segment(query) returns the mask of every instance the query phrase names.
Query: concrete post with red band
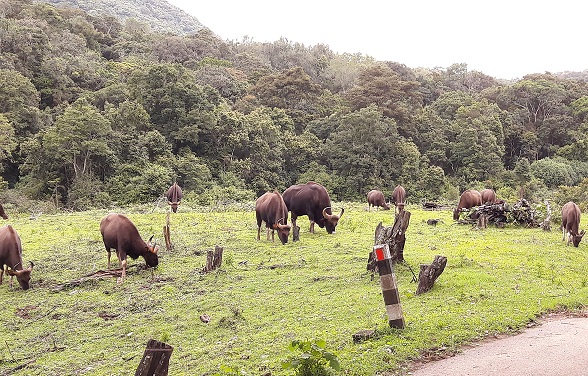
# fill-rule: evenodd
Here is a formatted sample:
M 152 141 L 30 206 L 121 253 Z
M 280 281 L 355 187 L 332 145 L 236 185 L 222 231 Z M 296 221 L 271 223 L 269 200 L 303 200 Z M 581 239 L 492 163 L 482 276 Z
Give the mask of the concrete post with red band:
M 385 305 L 390 327 L 395 328 L 403 329 L 405 325 L 398 291 L 389 248 L 387 244 L 374 245 L 374 252 L 376 257 L 381 286 Z

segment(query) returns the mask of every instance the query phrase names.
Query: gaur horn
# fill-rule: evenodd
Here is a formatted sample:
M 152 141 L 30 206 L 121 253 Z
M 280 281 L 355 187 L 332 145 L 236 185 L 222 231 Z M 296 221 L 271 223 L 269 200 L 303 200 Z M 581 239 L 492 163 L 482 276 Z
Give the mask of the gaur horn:
M 327 207 L 323 209 L 322 213 L 324 218 L 330 221 L 333 216 L 332 214 L 328 214 L 327 215 L 326 210 L 331 208 L 332 207 Z

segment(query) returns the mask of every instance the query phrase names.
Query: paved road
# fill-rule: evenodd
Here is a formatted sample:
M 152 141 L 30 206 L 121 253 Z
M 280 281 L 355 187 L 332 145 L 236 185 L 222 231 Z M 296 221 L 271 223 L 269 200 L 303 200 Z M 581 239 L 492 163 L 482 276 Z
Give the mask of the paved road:
M 483 342 L 465 349 L 458 355 L 448 358 L 419 365 L 407 374 L 414 376 L 496 376 L 558 376 L 562 375 L 575 376 L 588 375 L 588 318 L 573 317 L 549 320 L 540 325 L 526 330 L 521 334 Z

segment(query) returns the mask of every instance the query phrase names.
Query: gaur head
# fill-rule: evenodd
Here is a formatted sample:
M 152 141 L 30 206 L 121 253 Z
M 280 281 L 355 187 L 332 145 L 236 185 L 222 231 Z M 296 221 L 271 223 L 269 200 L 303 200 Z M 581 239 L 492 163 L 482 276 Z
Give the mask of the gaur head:
M 584 236 L 585 232 L 583 229 L 580 233 L 581 234 L 575 235 L 576 236 L 571 235 L 572 239 L 572 242 L 574 247 L 578 247 L 580 242 L 581 241 L 583 236 Z
M 150 267 L 156 267 L 158 264 L 158 257 L 157 253 L 160 247 L 156 245 L 156 241 L 152 243 L 153 235 L 152 235 L 148 242 L 145 242 L 146 250 L 143 255 L 147 265 Z
M 34 264 L 30 261 L 30 265 L 27 269 L 19 270 L 14 270 L 8 269 L 7 272 L 10 276 L 16 276 L 18 282 L 23 290 L 28 290 L 30 286 L 29 282 L 30 282 L 31 273 L 33 269 Z
M 279 223 L 283 222 L 283 218 L 281 218 L 271 227 L 275 230 L 277 230 L 278 236 L 282 244 L 286 244 L 288 241 L 288 239 L 291 227 L 290 225 Z
M 338 223 L 344 212 L 344 211 L 343 207 L 339 215 L 328 214 L 327 211 L 331 207 L 327 207 L 323 209 L 322 213 L 325 220 L 324 222 L 324 226 L 326 230 L 329 234 L 335 233 L 335 229 Z

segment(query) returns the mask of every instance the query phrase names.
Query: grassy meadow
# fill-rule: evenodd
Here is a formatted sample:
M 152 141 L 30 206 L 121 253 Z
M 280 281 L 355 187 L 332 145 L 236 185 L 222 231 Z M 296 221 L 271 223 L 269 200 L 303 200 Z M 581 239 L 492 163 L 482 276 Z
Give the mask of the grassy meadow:
M 150 337 L 173 346 L 169 375 L 211 375 L 238 374 L 219 370 L 225 365 L 244 375 L 292 375 L 280 365 L 293 354 L 287 349 L 292 340 L 325 339 L 328 350 L 337 354 L 344 375 L 387 375 L 401 373 L 408 362 L 421 356 L 454 350 L 462 344 L 499 333 L 516 332 L 545 311 L 582 308 L 588 300 L 587 240 L 579 248 L 565 247 L 556 223 L 551 232 L 512 226 L 474 230 L 471 226 L 454 224 L 449 211 L 424 211 L 415 206 L 406 208 L 413 214 L 406 234 L 405 259 L 418 274 L 418 264 L 431 262 L 436 254 L 448 257 L 447 267 L 430 292 L 416 296 L 416 284 L 408 267 L 398 264 L 395 269 L 406 326 L 404 330 L 389 329 L 378 277 L 366 271 L 367 258 L 373 244 L 375 226 L 381 221 L 387 226 L 393 225 L 394 211 L 367 212 L 367 204 L 342 203 L 346 209 L 334 236 L 317 227 L 316 234 L 309 234 L 307 217 L 299 218 L 300 242 L 284 244 L 265 241 L 265 230 L 258 242 L 253 204 L 232 210 L 195 209 L 183 204 L 171 218 L 171 239 L 175 247 L 170 252 L 161 244 L 159 265 L 155 270 L 130 267 L 124 283 L 118 285 L 115 278 L 86 281 L 75 287 L 61 285 L 106 267 L 107 259 L 98 226 L 108 210 L 44 215 L 32 220 L 29 213 L 11 213 L 8 221 L 21 235 L 25 266 L 30 259 L 35 263 L 29 291 L 22 291 L 15 280 L 11 289 L 6 280 L 0 287 L 0 338 L 0 375 L 134 375 Z M 166 206 L 119 210 L 132 219 L 145 239 L 153 234 L 163 244 L 162 229 L 166 222 Z M 203 275 L 207 252 L 217 245 L 224 248 L 222 268 Z M 375 338 L 354 344 L 352 335 L 362 329 L 376 329 Z M 425 224 L 430 217 L 442 219 L 436 227 Z M 144 259 L 129 260 L 129 265 L 144 265 Z M 211 318 L 208 324 L 199 319 L 204 313 Z

